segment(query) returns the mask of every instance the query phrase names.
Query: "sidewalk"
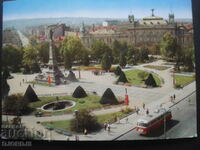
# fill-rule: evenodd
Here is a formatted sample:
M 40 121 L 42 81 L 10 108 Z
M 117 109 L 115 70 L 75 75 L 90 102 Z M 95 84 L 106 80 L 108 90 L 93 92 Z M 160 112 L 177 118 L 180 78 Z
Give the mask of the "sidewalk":
M 137 120 L 143 115 L 145 115 L 145 110 L 142 110 L 144 109 L 140 107 L 139 109 L 140 109 L 139 115 L 135 114 L 135 113 L 131 115 L 128 116 L 128 123 L 126 123 L 126 118 L 121 119 L 120 122 L 121 123 L 115 123 L 111 124 L 111 128 L 110 133 L 109 133 L 103 129 L 99 132 L 97 133 L 93 133 L 86 135 L 86 136 L 82 134 L 78 134 L 80 142 L 81 141 L 86 141 L 105 140 L 113 140 L 128 132 L 136 127 Z M 150 113 L 155 110 L 155 109 L 160 107 L 160 104 L 162 104 L 162 107 L 167 108 L 169 108 L 175 104 L 173 103 L 177 103 L 195 91 L 195 82 L 192 83 L 184 88 L 183 90 L 174 90 L 176 91 L 167 95 L 161 99 L 151 103 L 150 104 L 145 106 L 145 108 L 148 108 Z M 177 95 L 176 96 L 176 98 L 174 102 L 172 103 L 169 98 L 173 94 Z M 75 137 L 73 136 L 69 138 L 71 139 L 69 140 L 75 140 Z M 62 140 L 64 140 L 63 138 Z

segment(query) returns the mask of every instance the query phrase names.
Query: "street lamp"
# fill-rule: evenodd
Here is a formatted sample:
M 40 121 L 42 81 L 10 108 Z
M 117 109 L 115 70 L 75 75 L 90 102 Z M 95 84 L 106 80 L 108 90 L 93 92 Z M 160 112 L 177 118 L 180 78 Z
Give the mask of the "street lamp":
M 167 109 L 163 108 L 164 112 L 164 138 L 165 140 L 167 136 L 166 135 L 166 110 Z

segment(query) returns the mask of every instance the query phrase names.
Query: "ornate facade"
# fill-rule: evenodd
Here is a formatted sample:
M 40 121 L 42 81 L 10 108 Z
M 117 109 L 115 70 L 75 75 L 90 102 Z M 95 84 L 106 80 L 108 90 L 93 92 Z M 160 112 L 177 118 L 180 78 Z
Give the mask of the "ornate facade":
M 169 14 L 169 18 L 170 19 L 166 20 L 161 17 L 155 16 L 153 11 L 155 10 L 153 8 L 151 16 L 143 18 L 142 20 L 137 21 L 134 19 L 134 15 L 129 15 L 128 17 L 129 21 L 127 22 L 123 22 L 119 25 L 114 28 L 108 27 L 110 26 L 104 27 L 102 28 L 104 29 L 94 30 L 94 29 L 88 32 L 84 31 L 84 26 L 81 27 L 81 31 L 80 37 L 83 43 L 86 47 L 90 48 L 93 41 L 98 40 L 102 41 L 110 45 L 116 40 L 121 41 L 125 41 L 130 44 L 134 44 L 135 46 L 146 45 L 159 44 L 161 41 L 164 34 L 168 32 L 177 37 L 178 41 L 181 45 L 187 46 L 193 42 L 193 33 L 186 30 L 182 26 L 178 26 L 174 19 L 174 14 Z

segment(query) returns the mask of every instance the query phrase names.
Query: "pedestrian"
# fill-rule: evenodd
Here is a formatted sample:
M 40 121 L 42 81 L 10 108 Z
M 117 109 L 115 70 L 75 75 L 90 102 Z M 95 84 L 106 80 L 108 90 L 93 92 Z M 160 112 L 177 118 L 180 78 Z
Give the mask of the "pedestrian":
M 78 141 L 79 141 L 79 139 L 78 135 L 75 135 L 75 140 Z
M 147 116 L 149 114 L 149 110 L 147 108 L 146 112 Z
M 70 141 L 70 139 L 68 135 L 66 139 L 68 141 Z
M 174 101 L 176 97 L 174 93 L 174 97 L 173 95 Z
M 173 102 L 173 96 L 171 96 L 170 99 L 171 102 Z
M 119 117 L 117 117 L 118 123 L 120 123 L 120 121 Z
M 85 127 L 84 132 L 85 137 L 87 134 L 87 129 Z
M 128 123 L 128 116 L 126 119 L 126 123 Z
M 20 81 L 20 85 L 21 87 L 21 83 Z
M 24 84 L 24 79 L 22 79 L 22 80 Z
M 135 109 L 137 110 L 135 110 L 138 116 L 138 108 Z
M 110 132 L 110 124 L 108 122 L 107 128 L 109 134 Z
M 105 122 L 104 124 L 104 128 L 106 131 L 107 127 L 107 122 Z
M 143 109 L 145 109 L 145 104 L 143 102 Z

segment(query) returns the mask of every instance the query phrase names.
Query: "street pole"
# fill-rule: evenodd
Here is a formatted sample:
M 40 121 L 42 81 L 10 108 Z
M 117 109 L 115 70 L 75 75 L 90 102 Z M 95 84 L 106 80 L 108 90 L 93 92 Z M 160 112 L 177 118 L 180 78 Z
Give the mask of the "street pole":
M 166 115 L 164 115 L 164 139 L 166 139 Z M 165 112 L 166 114 L 166 109 Z
M 79 68 L 79 80 L 81 78 L 80 69 L 80 65 Z

